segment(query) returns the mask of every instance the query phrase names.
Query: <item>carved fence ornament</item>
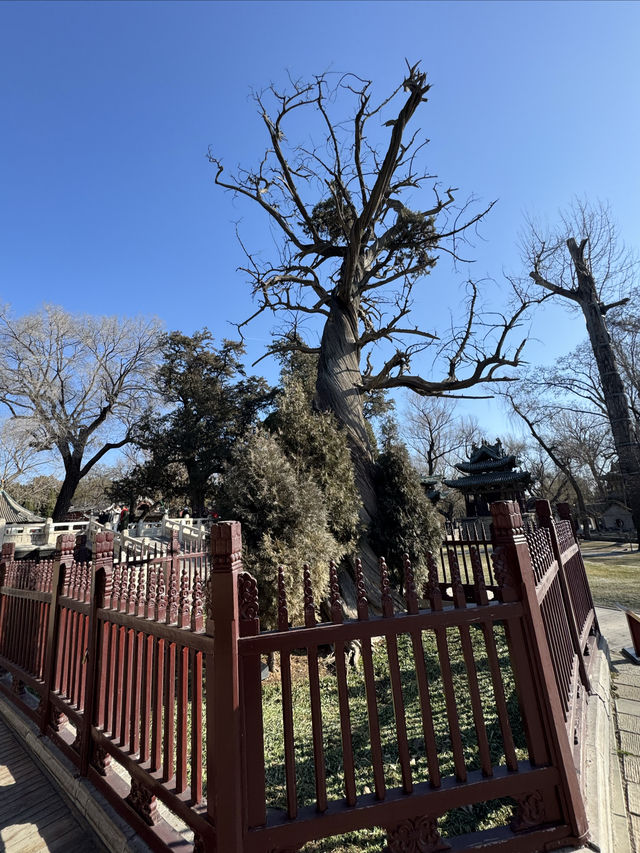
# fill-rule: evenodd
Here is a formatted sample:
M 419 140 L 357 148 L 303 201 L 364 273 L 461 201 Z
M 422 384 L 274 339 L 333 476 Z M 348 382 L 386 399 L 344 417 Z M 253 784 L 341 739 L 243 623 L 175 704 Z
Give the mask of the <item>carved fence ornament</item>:
M 510 825 L 512 830 L 516 832 L 530 829 L 543 823 L 545 819 L 545 814 L 544 799 L 541 791 L 539 790 L 521 797 L 516 797 L 517 804 L 514 808 L 514 816 Z
M 520 535 L 524 533 L 524 528 L 520 508 L 516 501 L 504 501 L 492 504 L 493 531 L 496 539 L 499 540 L 506 538 L 510 538 L 514 535 Z
M 308 564 L 304 564 L 303 569 L 304 606 L 304 611 L 305 627 L 311 627 L 316 624 L 314 597 L 311 581 L 310 568 Z
M 241 619 L 248 621 L 257 620 L 259 612 L 259 601 L 257 581 L 249 572 L 243 572 L 238 575 L 239 609 L 239 614 Z
M 381 591 L 381 599 L 383 615 L 386 617 L 393 616 L 393 602 L 391 597 L 390 588 L 389 571 L 384 557 L 379 558 L 379 564 Z
M 330 574 L 330 597 L 331 615 L 333 623 L 343 623 L 343 613 L 338 580 L 337 566 L 335 562 L 331 561 L 329 566 Z
M 158 820 L 156 799 L 149 789 L 134 777 L 131 778 L 131 790 L 129 794 L 126 798 L 126 801 L 148 825 L 153 826 Z
M 359 620 L 360 619 L 368 619 L 368 602 L 364 577 L 362 562 L 360 558 L 356 558 L 355 564 L 356 576 L 357 610 Z
M 438 830 L 436 819 L 424 816 L 413 819 L 406 819 L 392 829 L 387 829 L 387 853 L 436 853 L 450 849 L 450 845 L 443 841 Z
M 407 611 L 412 614 L 418 613 L 418 600 L 414 573 L 409 556 L 406 552 L 403 557 L 405 595 L 407 606 Z
M 289 624 L 289 617 L 287 600 L 285 582 L 285 574 L 283 566 L 278 566 L 278 628 L 280 631 L 284 631 L 288 630 Z
M 201 631 L 203 626 L 203 590 L 200 575 L 197 568 L 194 570 L 191 611 L 191 631 Z
M 503 546 L 498 546 L 493 551 L 491 555 L 491 559 L 493 566 L 495 578 L 498 586 L 502 589 L 514 590 L 514 580 L 512 570 L 508 563 L 506 552 Z

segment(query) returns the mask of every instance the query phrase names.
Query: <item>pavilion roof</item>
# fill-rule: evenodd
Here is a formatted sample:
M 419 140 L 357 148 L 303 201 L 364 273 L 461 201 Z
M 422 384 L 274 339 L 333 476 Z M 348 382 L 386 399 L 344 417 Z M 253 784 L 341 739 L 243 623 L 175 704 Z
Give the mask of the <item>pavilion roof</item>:
M 41 522 L 45 520 L 43 517 L 37 515 L 19 504 L 6 492 L 4 488 L 0 488 L 0 518 L 4 518 L 7 523 L 20 523 Z
M 480 487 L 487 487 L 507 485 L 512 484 L 514 485 L 519 484 L 523 487 L 527 487 L 531 481 L 531 476 L 528 472 L 512 471 L 496 471 L 492 472 L 477 474 L 452 480 L 443 480 L 446 485 L 462 490 Z

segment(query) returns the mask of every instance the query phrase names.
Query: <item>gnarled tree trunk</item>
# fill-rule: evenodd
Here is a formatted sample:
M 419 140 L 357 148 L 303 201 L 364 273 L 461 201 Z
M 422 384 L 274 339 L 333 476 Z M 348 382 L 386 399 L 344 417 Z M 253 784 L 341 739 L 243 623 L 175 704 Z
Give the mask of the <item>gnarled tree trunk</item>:
M 354 466 L 356 485 L 362 501 L 360 517 L 364 532 L 360 545 L 360 551 L 370 603 L 378 609 L 380 605 L 378 558 L 369 545 L 367 533 L 377 514 L 377 504 L 374 480 L 375 465 L 363 410 L 363 397 L 358 338 L 357 303 L 344 304 L 335 295 L 331 302 L 330 311 L 323 332 L 318 368 L 314 405 L 320 411 L 331 411 L 346 430 Z M 355 612 L 356 599 L 353 579 L 342 572 L 341 585 L 345 604 Z
M 626 495 L 630 507 L 640 546 L 640 448 L 634 432 L 629 404 L 606 323 L 602 304 L 599 299 L 594 279 L 584 258 L 586 239 L 579 244 L 571 237 L 567 243 L 577 277 L 577 300 L 585 318 L 588 333 L 601 380 L 603 394 Z

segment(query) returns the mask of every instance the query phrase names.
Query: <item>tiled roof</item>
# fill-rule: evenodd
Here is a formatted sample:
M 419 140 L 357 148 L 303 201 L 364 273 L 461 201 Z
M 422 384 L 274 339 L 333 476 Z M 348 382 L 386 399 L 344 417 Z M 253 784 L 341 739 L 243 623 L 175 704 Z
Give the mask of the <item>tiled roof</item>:
M 524 486 L 528 486 L 531 481 L 531 476 L 528 472 L 510 471 L 499 471 L 495 472 L 482 474 L 450 480 L 445 480 L 444 484 L 460 489 L 466 489 L 481 486 L 485 486 L 500 485 L 512 483 L 520 483 Z
M 38 516 L 20 505 L 12 498 L 7 493 L 4 489 L 0 489 L 0 519 L 4 519 L 8 524 L 17 523 L 42 522 L 45 518 Z
M 456 465 L 455 467 L 462 472 L 467 473 L 499 470 L 503 468 L 512 469 L 516 463 L 516 459 L 514 455 L 511 455 L 489 460 L 487 459 L 477 462 L 463 462 Z

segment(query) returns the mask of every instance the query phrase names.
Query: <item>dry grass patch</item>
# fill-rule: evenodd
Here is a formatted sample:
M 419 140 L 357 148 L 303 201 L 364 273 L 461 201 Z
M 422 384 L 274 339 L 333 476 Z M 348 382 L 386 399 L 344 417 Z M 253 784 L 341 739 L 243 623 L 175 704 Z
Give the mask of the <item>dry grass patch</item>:
M 581 543 L 585 566 L 595 606 L 614 607 L 617 603 L 636 611 L 640 611 L 640 554 L 636 549 L 632 552 L 628 551 L 629 546 L 622 546 L 606 542 L 593 541 Z

